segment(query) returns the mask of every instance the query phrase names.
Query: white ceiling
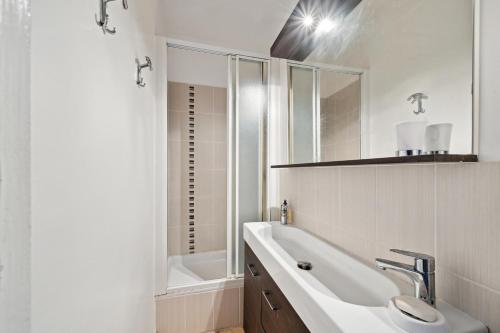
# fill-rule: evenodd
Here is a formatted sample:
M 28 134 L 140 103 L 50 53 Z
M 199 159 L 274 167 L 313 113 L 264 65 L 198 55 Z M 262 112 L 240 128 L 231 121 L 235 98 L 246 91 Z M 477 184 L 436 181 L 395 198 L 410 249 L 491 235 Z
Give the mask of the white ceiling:
M 163 0 L 159 0 L 159 5 L 157 13 L 157 33 L 166 37 L 227 48 L 242 50 L 269 55 L 271 46 L 299 0 Z

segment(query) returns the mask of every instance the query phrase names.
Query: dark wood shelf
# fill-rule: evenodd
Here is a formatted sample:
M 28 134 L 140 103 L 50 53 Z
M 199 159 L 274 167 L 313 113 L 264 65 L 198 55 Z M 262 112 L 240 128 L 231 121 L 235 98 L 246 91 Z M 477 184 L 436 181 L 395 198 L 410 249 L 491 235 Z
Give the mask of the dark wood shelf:
M 419 163 L 446 163 L 469 162 L 478 162 L 478 155 L 464 155 L 450 154 L 448 155 L 425 155 L 413 156 L 395 157 L 377 158 L 353 160 L 333 161 L 328 162 L 306 163 L 298 164 L 276 165 L 271 166 L 271 168 L 294 168 L 313 167 L 336 166 L 374 165 L 387 164 Z

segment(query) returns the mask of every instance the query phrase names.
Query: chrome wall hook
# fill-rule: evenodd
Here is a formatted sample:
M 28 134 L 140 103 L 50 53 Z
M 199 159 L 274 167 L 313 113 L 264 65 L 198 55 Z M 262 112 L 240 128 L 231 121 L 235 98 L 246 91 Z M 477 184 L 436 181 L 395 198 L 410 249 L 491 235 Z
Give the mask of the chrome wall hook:
M 418 110 L 413 110 L 414 114 L 419 115 L 417 114 L 425 113 L 426 111 L 423 107 L 423 100 L 428 99 L 428 96 L 423 93 L 416 93 L 412 95 L 407 99 L 407 100 L 413 104 L 416 102 L 418 103 Z
M 108 28 L 109 19 L 109 15 L 107 12 L 108 3 L 117 0 L 99 0 L 100 5 L 99 16 L 95 13 L 95 19 L 98 26 L 101 27 L 104 34 L 108 33 L 110 34 L 114 34 L 116 33 L 116 29 L 115 27 L 111 28 Z M 128 8 L 128 4 L 127 0 L 122 0 L 122 5 L 125 10 L 129 9 Z
M 154 70 L 153 69 L 151 60 L 147 55 L 145 58 L 147 63 L 141 64 L 138 58 L 135 59 L 137 65 L 136 78 L 136 84 L 140 87 L 145 87 L 146 85 L 147 84 L 143 82 L 142 74 L 142 70 L 145 68 L 149 68 L 150 71 Z

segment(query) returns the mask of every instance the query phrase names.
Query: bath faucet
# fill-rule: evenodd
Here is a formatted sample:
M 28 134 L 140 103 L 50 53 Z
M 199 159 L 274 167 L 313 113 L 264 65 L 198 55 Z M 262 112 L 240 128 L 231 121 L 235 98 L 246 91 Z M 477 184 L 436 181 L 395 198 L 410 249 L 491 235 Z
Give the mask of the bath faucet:
M 406 256 L 413 257 L 414 259 L 414 266 L 384 259 L 377 258 L 376 261 L 377 267 L 383 270 L 393 270 L 402 273 L 411 279 L 415 287 L 415 297 L 420 299 L 432 306 L 435 307 L 435 261 L 434 257 L 424 254 L 401 250 L 391 249 L 390 251 Z

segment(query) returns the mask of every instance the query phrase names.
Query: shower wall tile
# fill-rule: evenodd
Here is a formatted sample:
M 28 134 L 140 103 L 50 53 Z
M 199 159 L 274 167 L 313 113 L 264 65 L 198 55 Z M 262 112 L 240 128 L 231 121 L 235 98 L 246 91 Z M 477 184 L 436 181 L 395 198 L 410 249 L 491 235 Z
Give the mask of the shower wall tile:
M 227 164 L 227 146 L 226 142 L 215 142 L 213 145 L 213 156 L 214 164 L 213 166 L 215 170 L 226 170 Z
M 321 124 L 322 128 L 321 135 L 322 142 L 321 146 L 322 160 L 326 161 L 330 160 L 344 160 L 360 158 L 360 114 L 361 106 L 360 102 L 361 86 L 359 80 L 326 98 L 321 99 Z
M 225 212 L 221 212 L 226 206 L 226 101 L 226 89 L 195 85 L 193 91 L 188 84 L 169 82 L 168 138 L 169 158 L 168 163 L 169 199 L 169 227 L 180 227 L 183 240 L 171 238 L 178 237 L 179 232 L 169 233 L 168 240 L 177 251 L 168 254 L 186 253 L 188 246 L 188 215 L 189 209 L 194 209 L 195 235 L 195 252 L 199 252 L 226 249 L 225 232 L 226 219 Z M 189 167 L 194 167 L 194 179 L 193 188 L 189 187 Z M 191 98 L 194 105 L 194 116 L 189 116 L 189 102 Z M 188 197 L 192 191 L 194 198 L 194 207 L 189 207 Z M 194 118 L 194 128 L 189 127 L 189 118 Z M 189 161 L 189 154 L 194 154 L 193 165 Z M 194 146 L 190 146 L 190 136 L 194 136 Z M 189 133 L 192 128 L 195 133 Z M 217 235 L 221 231 L 224 235 Z M 189 148 L 195 149 L 192 153 Z
M 214 157 L 213 150 L 214 144 L 211 142 L 197 141 L 199 142 L 195 142 L 195 170 L 210 170 L 214 169 L 214 161 L 215 155 Z
M 168 81 L 168 110 L 177 111 L 183 111 L 183 112 L 188 110 L 189 92 L 189 86 L 183 83 L 173 82 Z
M 213 97 L 213 92 L 214 88 L 209 86 L 195 85 L 195 110 L 196 114 L 205 113 L 209 114 L 213 113 L 213 104 L 214 106 Z
M 214 198 L 207 196 L 209 197 L 196 198 L 196 209 L 195 214 L 196 226 L 211 225 L 215 224 L 214 215 Z
M 227 128 L 226 124 L 227 120 L 225 114 L 214 114 L 213 117 L 213 135 L 212 140 L 218 142 L 226 142 L 227 132 Z
M 214 97 L 213 112 L 216 113 L 221 113 L 226 114 L 227 106 L 227 97 L 226 88 L 214 88 L 213 93 L 214 93 Z
M 174 111 L 172 110 L 167 113 L 168 129 L 168 140 L 175 141 L 188 140 L 188 115 L 187 111 Z
M 167 237 L 168 235 L 167 245 L 168 255 L 178 255 L 187 254 L 188 250 L 187 243 L 188 237 L 187 233 L 187 229 L 183 226 L 167 227 Z
M 483 163 L 437 164 L 310 168 L 284 169 L 278 171 L 280 199 L 289 198 L 294 223 L 299 227 L 312 232 L 372 265 L 376 256 L 411 263 L 412 259 L 389 252 L 389 248 L 401 248 L 435 255 L 437 274 L 437 297 L 447 302 L 484 322 L 493 333 L 500 333 L 500 320 L 498 316 L 500 305 L 500 262 L 497 257 L 500 252 L 500 204 L 500 162 Z M 306 194 L 315 195 L 315 200 L 311 200 Z M 402 280 L 399 275 L 390 275 Z
M 213 124 L 213 114 L 200 114 L 196 113 L 195 132 L 195 141 L 203 141 L 208 142 L 212 141 L 213 133 L 214 129 Z

